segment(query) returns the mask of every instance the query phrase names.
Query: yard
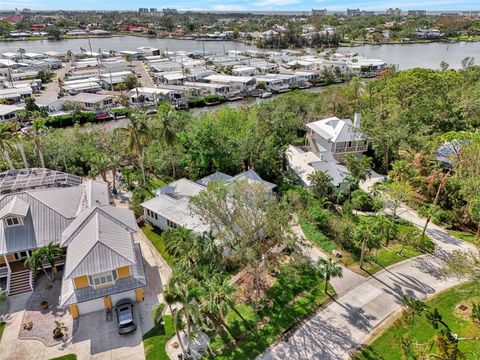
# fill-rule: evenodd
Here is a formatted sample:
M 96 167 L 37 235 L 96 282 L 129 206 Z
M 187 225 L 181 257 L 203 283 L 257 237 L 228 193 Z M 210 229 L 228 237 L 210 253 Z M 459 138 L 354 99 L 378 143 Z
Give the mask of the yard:
M 169 339 L 173 337 L 175 334 L 171 316 L 167 315 L 168 316 L 163 316 L 164 325 L 159 324 L 152 329 L 144 335 L 143 340 L 145 355 L 145 360 L 169 360 L 165 347 Z
M 460 239 L 464 241 L 476 244 L 478 243 L 476 235 L 474 234 L 461 231 L 453 230 L 448 230 L 448 231 L 451 235 Z
M 383 238 L 382 245 L 376 249 L 366 253 L 363 269 L 359 267 L 360 250 L 358 244 L 353 246 L 354 251 L 348 251 L 335 242 L 333 237 L 326 235 L 325 231 L 316 223 L 306 216 L 300 218 L 299 224 L 306 238 L 315 246 L 327 254 L 331 255 L 333 251 L 337 251 L 343 255 L 338 261 L 350 269 L 363 275 L 368 274 L 372 274 L 394 264 L 423 254 L 425 250 L 410 245 L 402 246 L 392 235 L 392 239 L 386 246 Z M 415 231 L 418 235 L 420 232 L 417 228 L 410 224 L 405 222 L 400 222 L 397 224 L 398 234 L 410 231 Z M 374 216 L 356 216 L 354 221 L 355 227 L 362 223 L 370 222 L 374 220 Z M 433 245 L 427 240 L 428 247 Z M 330 215 L 337 217 L 336 215 Z
M 480 300 L 480 289 L 477 282 L 470 282 L 443 292 L 426 302 L 432 308 L 437 308 L 442 317 L 444 322 L 450 326 L 452 332 L 458 335 L 459 338 L 465 337 L 471 338 L 480 336 L 480 328 L 479 324 L 474 322 L 469 318 L 473 301 L 477 304 Z M 422 343 L 432 340 L 437 332 L 427 321 L 424 316 L 417 318 L 415 324 L 406 329 L 393 325 L 386 329 L 381 335 L 362 351 L 355 356 L 354 360 L 403 360 L 401 347 L 398 339 L 405 335 L 413 342 Z M 459 342 L 459 348 L 466 355 L 465 359 L 480 359 L 480 342 L 477 340 L 464 340 Z M 432 348 L 435 352 L 436 345 Z
M 236 309 L 249 324 L 250 330 L 243 321 L 235 312 L 231 311 L 227 318 L 227 324 L 232 331 L 235 341 L 230 334 L 225 333 L 224 336 L 213 339 L 211 346 L 217 355 L 210 358 L 221 359 L 253 359 L 264 351 L 283 334 L 330 298 L 323 291 L 323 282 L 308 266 L 288 264 L 283 266 L 276 280 L 268 291 L 262 308 L 256 312 L 251 305 L 243 303 L 237 304 Z M 330 294 L 334 293 L 333 288 L 329 289 Z
M 141 229 L 145 235 L 153 245 L 162 257 L 168 264 L 171 268 L 173 265 L 173 260 L 171 256 L 167 251 L 162 237 L 161 230 L 158 229 L 150 225 L 142 225 Z

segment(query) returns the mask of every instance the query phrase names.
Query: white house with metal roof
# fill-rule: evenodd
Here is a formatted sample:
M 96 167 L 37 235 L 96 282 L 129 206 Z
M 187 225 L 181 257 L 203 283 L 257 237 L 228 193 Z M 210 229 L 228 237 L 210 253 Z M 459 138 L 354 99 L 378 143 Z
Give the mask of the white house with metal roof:
M 303 185 L 310 186 L 309 175 L 321 170 L 331 176 L 335 186 L 340 186 L 345 180 L 345 178 L 348 174 L 348 170 L 343 164 L 346 155 L 351 154 L 359 154 L 367 150 L 368 145 L 368 141 L 360 131 L 360 114 L 356 114 L 353 122 L 349 119 L 340 119 L 336 117 L 332 117 L 306 124 L 309 131 L 307 135 L 308 146 L 294 146 L 290 145 L 287 149 L 286 156 L 289 166 L 297 175 L 300 179 Z
M 200 234 L 206 233 L 210 232 L 210 226 L 202 221 L 202 219 L 191 211 L 190 204 L 190 198 L 199 194 L 206 189 L 209 183 L 213 181 L 222 181 L 228 184 L 233 182 L 244 181 L 262 184 L 268 193 L 272 193 L 276 185 L 264 180 L 253 170 L 249 170 L 236 175 L 232 176 L 219 172 L 214 173 L 195 182 L 184 178 L 180 179 L 162 187 L 156 191 L 156 197 L 141 203 L 146 221 L 163 230 L 175 228 L 180 226 Z
M 104 309 L 109 310 L 115 302 L 122 298 L 129 298 L 135 301 L 143 301 L 143 288 L 147 286 L 142 260 L 140 246 L 134 242 L 138 229 L 133 212 L 127 209 L 119 208 L 110 205 L 108 185 L 104 182 L 92 180 L 83 181 L 80 177 L 47 169 L 23 169 L 10 171 L 0 174 L 0 279 L 5 279 L 7 293 L 11 295 L 34 290 L 34 277 L 32 272 L 24 266 L 24 261 L 30 257 L 33 251 L 49 244 L 59 245 L 65 251 L 65 258 L 59 258 L 56 263 L 57 268 L 63 267 L 62 287 L 60 304 L 68 308 L 73 318 L 86 313 Z

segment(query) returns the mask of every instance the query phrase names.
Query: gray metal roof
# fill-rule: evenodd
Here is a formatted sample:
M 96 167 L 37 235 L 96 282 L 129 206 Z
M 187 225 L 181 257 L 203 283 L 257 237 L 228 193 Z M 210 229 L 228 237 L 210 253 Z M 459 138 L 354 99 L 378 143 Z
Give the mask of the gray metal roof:
M 101 211 L 94 211 L 81 226 L 68 244 L 65 267 L 64 278 L 68 279 L 79 276 L 86 275 L 90 275 L 107 271 L 120 267 L 134 264 L 135 260 L 132 233 L 119 224 Z
M 135 257 L 135 263 L 131 266 L 132 276 L 124 279 L 117 279 L 113 285 L 96 289 L 97 288 L 89 287 L 79 289 L 75 289 L 71 279 L 63 279 L 61 296 L 60 301 L 60 306 L 66 306 L 91 300 L 98 298 L 147 286 L 147 281 L 144 270 L 140 245 L 135 243 L 133 246 Z
M 90 222 L 92 217 L 98 214 L 108 218 L 129 232 L 136 232 L 137 227 L 135 218 L 133 212 L 127 209 L 118 208 L 107 205 L 103 206 L 95 206 L 88 208 L 81 212 L 63 232 L 61 244 L 63 246 L 67 246 L 80 231 Z
M 265 186 L 269 192 L 270 191 L 277 186 L 276 185 L 267 181 L 263 180 L 254 170 L 248 170 L 248 171 L 238 174 L 228 181 L 231 182 L 243 181 L 245 180 L 251 183 L 259 183 Z
M 22 226 L 9 227 L 5 227 L 4 222 L 0 221 L 0 254 L 4 254 L 38 248 L 47 245 L 51 242 L 59 245 L 63 230 L 69 225 L 72 219 L 66 217 L 46 205 L 27 192 L 5 195 L 0 198 L 0 208 L 4 207 L 16 197 L 21 200 L 29 204 L 29 210 L 24 219 Z M 73 204 L 73 206 L 78 206 L 78 204 Z
M 24 191 L 0 196 L 0 209 L 5 213 L 11 212 L 11 208 L 20 213 L 25 213 L 23 225 L 7 228 L 4 223 L 0 221 L 0 255 L 20 251 L 34 249 L 50 244 L 48 243 L 61 244 L 62 234 L 79 213 L 89 206 L 88 197 L 92 199 L 99 198 L 105 201 L 105 196 L 97 194 L 107 192 L 107 184 L 103 183 L 104 190 L 100 191 L 102 183 L 95 182 L 91 187 L 82 185 L 69 187 L 59 187 Z M 133 221 L 127 215 L 115 210 L 103 210 L 112 216 L 121 218 L 120 222 L 124 222 L 131 228 Z M 29 211 L 25 212 L 26 203 Z
M 27 215 L 29 208 L 29 204 L 18 197 L 15 196 L 9 203 L 0 210 L 0 219 L 2 219 L 10 215 L 14 215 L 24 217 Z
M 212 174 L 201 179 L 195 182 L 204 186 L 208 186 L 208 185 L 210 182 L 219 180 L 224 181 L 228 181 L 232 179 L 232 176 L 226 174 L 221 172 L 216 172 Z

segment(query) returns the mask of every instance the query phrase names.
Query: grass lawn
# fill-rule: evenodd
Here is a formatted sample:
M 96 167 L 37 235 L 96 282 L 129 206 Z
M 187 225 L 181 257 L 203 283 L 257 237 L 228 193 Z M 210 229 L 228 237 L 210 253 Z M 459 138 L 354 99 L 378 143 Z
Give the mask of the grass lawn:
M 459 314 L 458 305 L 465 304 L 470 308 L 472 301 L 480 302 L 480 288 L 476 282 L 470 282 L 443 292 L 426 302 L 431 308 L 436 307 L 442 316 L 444 321 L 449 325 L 453 333 L 458 334 L 459 337 L 471 337 L 480 336 L 480 326 L 474 323 L 468 318 L 468 314 Z M 415 342 L 424 343 L 433 338 L 436 332 L 423 316 L 417 318 L 415 324 L 407 329 L 399 328 L 393 325 L 388 328 L 369 346 L 355 356 L 354 360 L 402 360 L 402 355 L 400 347 L 395 338 L 404 334 L 408 333 L 410 339 Z M 466 340 L 459 343 L 460 350 L 466 354 L 465 359 L 480 359 L 480 341 Z
M 359 268 L 359 256 L 344 250 L 338 248 L 334 241 L 325 234 L 312 222 L 302 217 L 299 221 L 300 226 L 306 237 L 315 246 L 330 256 L 333 250 L 337 250 L 342 253 L 342 258 L 337 260 L 347 267 L 355 271 L 363 274 L 368 273 L 372 274 L 379 271 L 384 268 L 407 259 L 421 255 L 422 251 L 411 246 L 405 246 L 402 252 L 402 256 L 398 255 L 402 245 L 392 240 L 387 248 L 383 247 L 379 248 L 377 252 L 373 252 L 366 255 L 364 262 L 363 270 Z M 399 225 L 399 231 L 414 227 L 413 225 L 402 222 Z M 369 221 L 373 217 L 367 216 L 359 216 L 359 221 Z
M 166 344 L 175 334 L 174 327 L 172 321 L 172 317 L 166 314 L 163 318 L 164 322 L 164 326 L 158 325 L 152 329 L 143 336 L 143 343 L 145 352 L 145 356 L 146 360 L 170 360 L 165 350 Z
M 267 293 L 269 304 L 256 313 L 251 306 L 243 304 L 237 306 L 237 310 L 241 313 L 243 318 L 250 324 L 251 330 L 247 328 L 245 324 L 237 314 L 232 311 L 227 318 L 227 322 L 237 340 L 234 344 L 230 335 L 215 338 L 211 344 L 213 350 L 217 351 L 218 355 L 210 358 L 226 360 L 231 359 L 253 359 L 264 351 L 273 343 L 287 330 L 299 321 L 309 315 L 313 310 L 326 301 L 329 297 L 323 293 L 323 284 L 318 277 L 306 268 L 301 268 L 297 271 L 289 271 L 290 265 L 285 265 L 282 269 L 275 282 Z M 334 293 L 330 287 L 330 294 Z
M 469 242 L 475 244 L 477 244 L 476 237 L 474 234 L 463 232 L 464 231 L 449 230 L 450 235 L 454 236 L 464 241 Z
M 141 227 L 143 232 L 163 258 L 168 264 L 169 266 L 173 266 L 173 260 L 166 250 L 164 242 L 159 229 L 155 228 L 150 225 L 145 225 Z
M 69 354 L 62 356 L 53 358 L 49 360 L 75 360 L 77 359 L 77 355 L 75 354 Z
M 2 338 L 5 327 L 5 323 L 4 322 L 0 322 L 0 341 L 1 339 Z

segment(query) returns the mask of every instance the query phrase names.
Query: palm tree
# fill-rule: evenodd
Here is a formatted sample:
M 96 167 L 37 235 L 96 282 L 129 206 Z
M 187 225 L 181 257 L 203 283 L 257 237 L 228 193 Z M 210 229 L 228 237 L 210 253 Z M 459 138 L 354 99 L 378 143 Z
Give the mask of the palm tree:
M 55 279 L 55 275 L 56 271 L 55 263 L 58 258 L 63 256 L 64 254 L 62 250 L 58 245 L 51 243 L 49 243 L 49 244 L 39 249 L 40 251 L 41 256 L 42 260 L 48 262 L 51 267 L 52 276 L 53 280 Z
M 365 252 L 367 247 L 372 248 L 376 246 L 379 235 L 376 231 L 372 223 L 368 222 L 363 222 L 358 225 L 355 231 L 355 236 L 357 240 L 360 244 L 361 249 L 360 258 L 360 268 L 363 268 L 364 258 Z
M 227 281 L 225 284 L 225 280 L 219 280 L 214 277 L 206 281 L 204 288 L 205 291 L 201 294 L 201 309 L 217 328 L 220 325 L 233 336 L 233 332 L 225 321 L 225 319 L 230 309 L 234 309 L 234 301 L 232 296 L 232 292 Z
M 438 211 L 439 210 L 437 205 L 440 197 L 440 194 L 444 186 L 449 175 L 451 170 L 448 170 L 443 176 L 439 184 L 434 200 L 430 206 L 429 205 L 425 212 L 426 212 L 427 217 L 426 222 L 422 230 L 422 237 L 424 237 L 428 226 L 432 218 Z
M 144 163 L 145 157 L 145 147 L 151 142 L 152 138 L 151 132 L 148 123 L 148 115 L 146 111 L 141 111 L 133 114 L 128 125 L 126 129 L 119 129 L 120 131 L 125 132 L 127 136 L 128 150 L 131 153 L 136 157 L 142 172 L 143 184 L 146 185 L 145 167 Z
M 331 278 L 339 277 L 343 277 L 343 270 L 341 266 L 337 265 L 337 263 L 333 262 L 332 258 L 328 258 L 328 260 L 323 258 L 319 258 L 317 262 L 320 274 L 324 277 L 325 281 L 324 291 L 326 295 L 328 292 L 328 284 Z
M 37 152 L 39 157 L 42 168 L 45 168 L 45 165 L 43 151 L 43 136 L 47 131 L 48 129 L 46 125 L 46 119 L 40 118 L 36 118 L 38 119 L 33 120 L 30 130 L 30 134 L 32 137 L 36 152 Z
M 183 354 L 186 355 L 185 347 L 182 340 L 180 336 L 181 321 L 181 317 L 176 309 L 171 308 L 176 302 L 176 296 L 168 286 L 164 288 L 163 296 L 165 302 L 169 308 L 172 315 L 173 324 L 176 335 L 181 349 Z
M 161 128 L 160 137 L 163 142 L 172 150 L 176 146 L 177 136 L 173 124 L 177 119 L 177 114 L 174 109 L 170 109 L 167 113 L 162 116 L 157 116 L 161 124 Z M 174 179 L 176 174 L 175 165 L 175 161 L 173 153 L 171 157 L 172 169 L 172 173 Z
M 53 281 L 53 280 L 49 275 L 46 270 L 43 264 L 43 256 L 40 251 L 40 249 L 38 249 L 34 251 L 33 252 L 28 259 L 25 260 L 24 265 L 27 268 L 34 273 L 36 273 L 41 270 L 45 273 L 46 276 L 49 281 Z
M 357 188 L 360 181 L 364 181 L 371 176 L 372 169 L 371 168 L 372 159 L 368 157 L 363 156 L 359 156 L 355 154 L 348 154 L 346 157 L 346 166 L 350 173 L 347 178 L 349 186 L 349 199 L 351 194 L 352 188 Z
M 12 169 L 13 171 L 14 167 L 10 157 L 9 151 L 13 150 L 12 149 L 12 143 L 14 139 L 13 130 L 13 125 L 11 124 L 0 124 L 0 150 L 2 153 L 4 158 L 7 162 L 11 171 Z

